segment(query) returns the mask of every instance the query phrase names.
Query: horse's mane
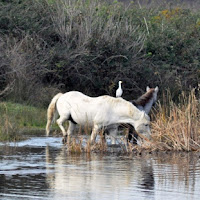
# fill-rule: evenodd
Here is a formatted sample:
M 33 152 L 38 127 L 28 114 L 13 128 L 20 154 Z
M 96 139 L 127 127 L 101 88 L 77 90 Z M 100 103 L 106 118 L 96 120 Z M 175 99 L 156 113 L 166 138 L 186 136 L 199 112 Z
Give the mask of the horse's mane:
M 136 100 L 130 101 L 134 104 L 132 105 L 139 106 L 143 106 L 143 107 L 148 103 L 151 98 L 152 100 L 153 94 L 155 91 L 155 89 L 154 88 L 150 88 L 152 89 L 148 89 L 150 90 L 144 94 Z

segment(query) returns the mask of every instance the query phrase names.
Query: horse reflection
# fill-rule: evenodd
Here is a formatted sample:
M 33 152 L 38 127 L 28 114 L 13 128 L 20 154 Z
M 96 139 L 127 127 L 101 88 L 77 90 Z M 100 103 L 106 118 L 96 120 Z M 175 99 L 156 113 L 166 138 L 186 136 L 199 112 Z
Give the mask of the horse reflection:
M 87 197 L 87 199 L 94 199 L 97 195 L 99 199 L 104 199 L 110 194 L 117 198 L 121 195 L 119 191 L 124 191 L 129 190 L 135 187 L 135 182 L 140 186 L 141 192 L 145 191 L 154 190 L 154 177 L 152 163 L 144 160 L 125 158 L 119 158 L 115 156 L 103 156 L 95 154 L 71 154 L 66 151 L 65 147 L 63 147 L 59 154 L 54 158 L 51 153 L 48 146 L 46 149 L 46 156 L 47 182 L 55 199 L 58 199 L 62 197 L 79 197 L 80 194 Z
M 141 167 L 141 171 L 140 186 L 143 190 L 144 188 L 144 191 L 149 192 L 149 191 L 153 191 L 154 189 L 155 182 L 154 177 L 152 164 L 148 164 L 145 160 L 145 162 L 142 162 Z

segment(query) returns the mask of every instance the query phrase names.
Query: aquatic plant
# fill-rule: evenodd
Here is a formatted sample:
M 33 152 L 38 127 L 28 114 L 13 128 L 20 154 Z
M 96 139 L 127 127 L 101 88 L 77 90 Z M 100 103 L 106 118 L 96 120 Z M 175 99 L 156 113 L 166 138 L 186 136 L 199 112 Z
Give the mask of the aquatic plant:
M 80 139 L 80 136 L 77 140 L 76 138 L 71 139 L 71 141 L 67 143 L 67 150 L 72 153 L 79 153 L 83 152 L 83 146 L 82 141 L 83 143 L 83 138 L 81 137 Z
M 104 131 L 101 131 L 100 136 L 100 140 L 97 140 L 99 141 L 92 145 L 91 144 L 90 139 L 91 138 L 86 136 L 90 134 L 88 132 L 86 133 L 80 133 L 79 131 L 78 135 L 73 136 L 70 138 L 68 138 L 68 141 L 66 143 L 67 151 L 71 153 L 81 153 L 86 152 L 84 153 L 99 152 L 106 152 L 107 150 L 107 144 L 104 139 L 103 132 Z

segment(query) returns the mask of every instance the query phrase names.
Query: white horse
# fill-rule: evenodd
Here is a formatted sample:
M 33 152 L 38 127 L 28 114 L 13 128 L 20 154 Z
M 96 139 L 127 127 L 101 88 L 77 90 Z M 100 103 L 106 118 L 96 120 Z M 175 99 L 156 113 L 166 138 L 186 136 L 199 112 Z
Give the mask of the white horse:
M 63 135 L 63 142 L 66 142 L 66 137 L 72 134 L 76 124 L 84 126 L 84 125 L 88 125 L 92 127 L 91 142 L 94 143 L 96 138 L 97 134 L 101 128 L 106 127 L 112 126 L 114 124 L 127 123 L 132 125 L 138 133 L 144 134 L 150 138 L 151 133 L 149 125 L 150 123 L 150 119 L 148 115 L 143 111 L 141 111 L 137 108 L 131 103 L 121 98 L 116 98 L 109 96 L 89 97 L 80 92 L 75 91 L 71 91 L 64 94 L 60 93 L 55 96 L 52 100 L 48 108 L 47 114 L 47 118 L 46 133 L 48 137 L 50 131 L 50 127 L 54 117 L 54 115 L 57 111 L 60 117 L 57 121 L 58 125 L 62 131 Z M 69 123 L 68 130 L 66 131 L 62 124 L 68 119 Z M 112 129 L 109 131 L 112 132 Z

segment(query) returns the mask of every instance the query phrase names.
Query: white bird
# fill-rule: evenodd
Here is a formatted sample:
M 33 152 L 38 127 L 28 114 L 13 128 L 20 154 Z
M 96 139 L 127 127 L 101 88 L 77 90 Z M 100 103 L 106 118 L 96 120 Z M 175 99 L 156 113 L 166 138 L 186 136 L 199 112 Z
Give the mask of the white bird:
M 121 85 L 122 81 L 119 81 L 119 86 L 117 90 L 116 91 L 116 97 L 121 97 L 123 92 Z

